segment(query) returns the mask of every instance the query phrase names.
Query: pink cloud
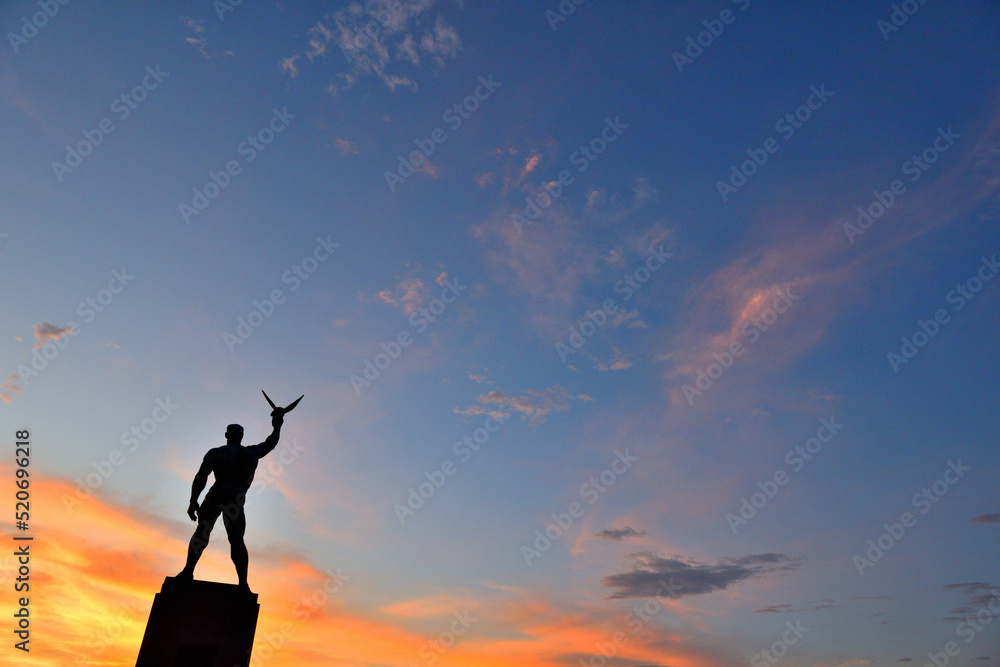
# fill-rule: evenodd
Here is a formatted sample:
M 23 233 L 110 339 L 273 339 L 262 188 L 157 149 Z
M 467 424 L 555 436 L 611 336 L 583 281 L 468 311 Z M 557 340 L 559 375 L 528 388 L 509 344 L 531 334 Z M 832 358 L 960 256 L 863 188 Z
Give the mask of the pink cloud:
M 41 324 L 33 325 L 34 335 L 36 342 L 32 348 L 37 350 L 50 341 L 58 340 L 75 333 L 75 329 L 70 326 L 60 327 L 53 325 L 44 320 Z
M 411 276 L 404 279 L 392 289 L 383 290 L 373 295 L 376 300 L 387 305 L 400 306 L 406 315 L 413 314 L 424 303 L 428 290 L 423 280 Z M 441 275 L 448 275 L 443 273 Z

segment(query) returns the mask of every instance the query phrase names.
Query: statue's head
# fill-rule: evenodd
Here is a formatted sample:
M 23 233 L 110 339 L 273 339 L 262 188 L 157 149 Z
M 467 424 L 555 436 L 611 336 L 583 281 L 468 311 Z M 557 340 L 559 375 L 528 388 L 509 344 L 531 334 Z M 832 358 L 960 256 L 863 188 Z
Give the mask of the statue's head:
M 230 424 L 227 428 L 225 434 L 227 441 L 236 444 L 240 444 L 244 433 L 243 427 L 238 424 Z

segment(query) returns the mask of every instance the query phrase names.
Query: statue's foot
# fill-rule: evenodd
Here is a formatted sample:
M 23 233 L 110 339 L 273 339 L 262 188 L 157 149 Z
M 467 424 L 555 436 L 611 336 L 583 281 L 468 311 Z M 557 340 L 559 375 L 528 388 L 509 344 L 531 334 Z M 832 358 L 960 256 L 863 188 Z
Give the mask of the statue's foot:
M 175 579 L 186 581 L 190 581 L 193 580 L 193 573 L 186 570 L 183 570 L 175 576 Z
M 243 581 L 238 584 L 240 591 L 248 595 L 253 595 L 254 593 L 250 589 L 246 581 Z

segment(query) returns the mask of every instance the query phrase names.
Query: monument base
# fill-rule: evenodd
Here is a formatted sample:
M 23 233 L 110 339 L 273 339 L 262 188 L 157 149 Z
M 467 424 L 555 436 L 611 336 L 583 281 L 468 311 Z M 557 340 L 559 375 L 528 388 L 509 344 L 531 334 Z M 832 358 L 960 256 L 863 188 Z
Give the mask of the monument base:
M 249 665 L 251 652 L 259 611 L 257 595 L 231 584 L 166 577 L 160 591 L 155 596 L 135 667 L 229 667 Z

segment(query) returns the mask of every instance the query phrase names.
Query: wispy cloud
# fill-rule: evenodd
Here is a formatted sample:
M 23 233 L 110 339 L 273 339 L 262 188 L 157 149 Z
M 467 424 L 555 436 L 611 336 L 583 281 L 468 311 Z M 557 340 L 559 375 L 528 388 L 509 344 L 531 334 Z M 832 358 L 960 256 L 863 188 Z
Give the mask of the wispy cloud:
M 484 188 L 496 182 L 496 174 L 493 172 L 483 172 L 476 175 L 472 178 L 479 188 Z
M 7 59 L 0 63 L 0 103 L 6 106 L 16 110 L 32 121 L 37 127 L 47 134 L 51 134 L 53 130 L 41 114 L 35 104 L 24 91 L 26 87 L 21 80 L 22 75 L 17 68 L 12 67 Z M 8 235 L 4 234 L 3 239 Z
M 428 24 L 426 14 L 437 4 L 437 0 L 365 0 L 364 4 L 356 1 L 325 15 L 307 30 L 307 45 L 301 53 L 289 56 L 281 60 L 282 70 L 294 79 L 300 72 L 295 60 L 302 57 L 310 63 L 321 61 L 337 66 L 343 56 L 343 68 L 335 74 L 326 90 L 333 96 L 351 88 L 363 77 L 374 76 L 390 89 L 405 88 L 416 91 L 417 83 L 405 71 L 429 63 L 434 73 L 440 72 L 446 65 L 446 61 L 455 57 L 462 50 L 461 37 L 441 14 Z
M 409 315 L 417 311 L 424 302 L 428 293 L 428 289 L 423 280 L 411 276 L 404 279 L 394 287 L 377 292 L 374 296 L 375 300 L 381 303 L 402 308 L 404 314 Z
M 358 146 L 354 143 L 348 140 L 338 138 L 334 140 L 334 148 L 343 155 L 358 154 L 359 152 Z
M 292 78 L 297 78 L 299 71 L 295 63 L 300 59 L 300 55 L 292 55 L 280 61 L 279 66 L 282 72 L 283 72 Z
M 3 400 L 5 404 L 9 404 L 12 400 L 12 393 L 22 393 L 23 389 L 19 384 L 19 376 L 16 374 L 12 374 L 5 380 L 0 388 L 0 400 Z
M 422 598 L 405 600 L 382 607 L 381 611 L 391 615 L 406 618 L 423 618 L 446 617 L 452 614 L 459 609 L 476 609 L 481 606 L 481 600 L 474 597 L 463 598 L 448 594 L 437 594 Z
M 622 266 L 644 260 L 650 246 L 672 240 L 674 232 L 661 222 L 637 224 L 596 234 L 573 202 L 565 196 L 552 203 L 533 224 L 519 231 L 510 219 L 511 209 L 506 207 L 499 210 L 488 220 L 473 227 L 471 232 L 484 246 L 487 266 L 494 274 L 495 281 L 511 290 L 511 297 L 526 300 L 524 311 L 531 326 L 542 335 L 554 341 L 565 335 L 566 329 L 581 316 L 581 304 L 587 303 L 584 292 L 601 285 L 601 301 L 613 295 L 613 286 L 622 276 Z M 630 218 L 644 205 L 628 197 L 608 205 L 622 214 L 622 219 Z M 518 196 L 519 204 L 523 207 L 525 193 L 530 199 L 542 191 L 541 185 L 526 186 Z M 608 263 L 609 252 L 618 258 L 618 264 Z
M 840 607 L 838 606 L 833 599 L 825 599 L 817 601 L 804 603 L 800 605 L 788 604 L 789 603 L 771 605 L 754 611 L 753 613 L 787 613 L 833 609 Z
M 944 590 L 961 592 L 966 598 L 966 602 L 952 609 L 951 615 L 944 620 L 951 622 L 959 622 L 967 619 L 966 617 L 973 616 L 996 600 L 1000 598 L 1000 592 L 995 585 L 984 582 L 953 583 L 942 587 Z
M 593 224 L 612 227 L 619 225 L 630 219 L 641 210 L 656 202 L 658 198 L 658 192 L 647 177 L 638 177 L 631 187 L 631 199 L 610 194 L 605 188 L 596 188 L 588 192 L 583 213 L 586 220 Z
M 527 390 L 526 395 L 516 396 L 507 395 L 495 390 L 479 396 L 478 403 L 461 410 L 456 408 L 454 412 L 467 416 L 487 414 L 504 418 L 516 413 L 531 424 L 535 425 L 545 420 L 551 413 L 568 410 L 572 402 L 577 400 L 590 401 L 590 397 L 582 394 L 576 395 L 563 387 L 556 385 L 540 390 Z
M 620 357 L 610 364 L 602 363 L 598 363 L 598 370 L 603 372 L 610 371 L 626 370 L 633 366 L 632 362 L 628 359 L 624 357 Z
M 938 177 L 928 177 L 921 187 L 898 204 L 892 215 L 907 222 L 879 228 L 877 234 L 868 234 L 852 247 L 843 230 L 844 222 L 853 221 L 853 208 L 830 214 L 825 203 L 812 205 L 804 201 L 783 207 L 794 211 L 775 218 L 765 239 L 743 250 L 741 254 L 692 284 L 685 299 L 685 318 L 678 332 L 663 332 L 654 357 L 670 361 L 665 377 L 673 382 L 670 394 L 673 405 L 686 406 L 681 387 L 735 342 L 749 343 L 745 328 L 761 317 L 781 292 L 791 292 L 800 298 L 762 336 L 769 344 L 759 343 L 741 359 L 739 372 L 761 374 L 783 366 L 807 352 L 823 340 L 831 324 L 847 310 L 864 306 L 871 293 L 857 288 L 859 284 L 885 272 L 889 254 L 898 254 L 903 246 L 922 236 L 962 220 L 962 216 L 995 200 L 1000 182 L 1000 159 L 993 152 L 976 149 L 968 151 Z M 977 147 L 995 144 L 1000 136 L 1000 114 L 972 141 Z M 716 391 L 702 406 L 724 400 Z M 858 202 L 871 195 L 865 192 L 857 196 Z
M 207 50 L 208 46 L 208 39 L 204 22 L 187 16 L 181 16 L 180 20 L 189 33 L 183 38 L 187 43 L 191 45 L 206 58 L 211 57 Z

